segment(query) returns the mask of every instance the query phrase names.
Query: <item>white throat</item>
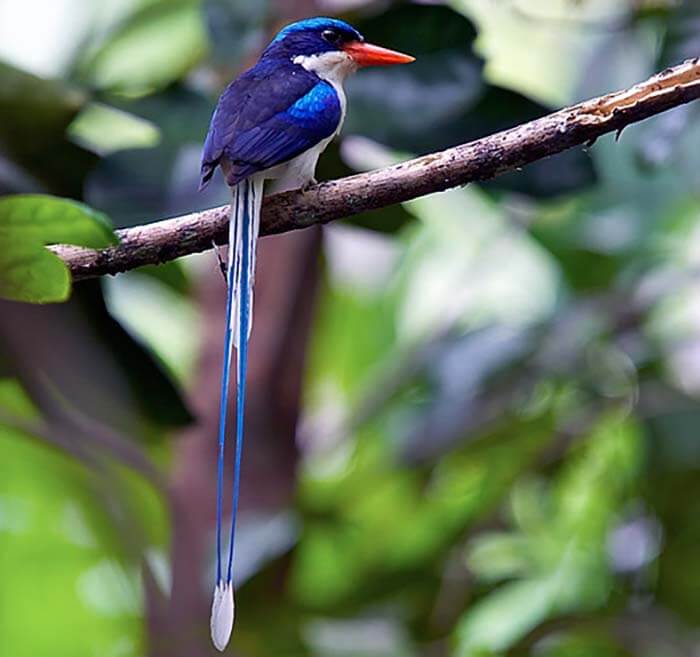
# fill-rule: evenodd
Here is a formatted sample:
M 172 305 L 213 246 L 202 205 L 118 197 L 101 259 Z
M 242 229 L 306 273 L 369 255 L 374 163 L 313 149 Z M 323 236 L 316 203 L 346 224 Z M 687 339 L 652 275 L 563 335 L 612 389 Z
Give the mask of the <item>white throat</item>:
M 337 89 L 341 87 L 347 75 L 357 70 L 357 65 L 351 56 L 341 51 L 333 51 L 315 55 L 300 55 L 293 58 L 292 63 L 300 65 L 308 71 L 315 73 L 321 79 L 327 81 Z

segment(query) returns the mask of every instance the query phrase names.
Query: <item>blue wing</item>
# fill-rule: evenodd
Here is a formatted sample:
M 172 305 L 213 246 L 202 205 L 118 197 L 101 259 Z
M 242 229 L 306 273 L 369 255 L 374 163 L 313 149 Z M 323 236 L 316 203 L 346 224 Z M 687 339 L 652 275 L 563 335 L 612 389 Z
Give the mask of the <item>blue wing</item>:
M 205 144 L 202 160 L 202 187 L 206 185 L 216 167 L 224 161 L 229 165 L 228 184 L 233 185 L 255 173 L 289 161 L 333 134 L 337 130 L 341 117 L 341 105 L 335 89 L 331 85 L 299 66 L 291 65 L 269 69 L 265 67 L 256 67 L 232 83 L 223 94 L 216 108 Z

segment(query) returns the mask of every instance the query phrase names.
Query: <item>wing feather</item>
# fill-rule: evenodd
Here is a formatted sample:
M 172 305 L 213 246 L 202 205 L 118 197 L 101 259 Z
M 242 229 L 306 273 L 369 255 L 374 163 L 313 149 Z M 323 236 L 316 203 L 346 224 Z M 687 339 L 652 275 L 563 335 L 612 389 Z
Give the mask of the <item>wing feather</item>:
M 223 93 L 212 118 L 202 157 L 202 187 L 206 186 L 217 165 L 227 162 L 228 184 L 233 185 L 255 173 L 289 161 L 337 131 L 341 116 L 341 105 L 335 90 L 329 83 L 297 66 L 291 73 L 286 68 L 263 72 L 256 67 L 233 82 Z

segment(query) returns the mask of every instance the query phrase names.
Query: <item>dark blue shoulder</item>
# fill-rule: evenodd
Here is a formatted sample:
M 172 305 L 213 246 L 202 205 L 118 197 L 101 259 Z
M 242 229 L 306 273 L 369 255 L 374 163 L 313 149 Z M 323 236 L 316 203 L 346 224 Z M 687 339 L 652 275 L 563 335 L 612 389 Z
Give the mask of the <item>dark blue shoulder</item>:
M 202 153 L 201 170 L 201 187 L 205 186 L 211 177 L 224 152 L 231 144 L 236 134 L 248 131 L 264 123 L 274 116 L 288 109 L 301 98 L 305 97 L 319 82 L 319 78 L 314 74 L 288 61 L 261 61 L 228 85 L 220 97 L 212 117 Z
M 340 100 L 336 91 L 330 83 L 316 79 L 316 84 L 282 111 L 244 130 L 237 130 L 221 156 L 227 161 L 227 182 L 232 185 L 257 172 L 266 170 L 289 161 L 333 135 L 337 130 L 340 123 L 342 111 Z

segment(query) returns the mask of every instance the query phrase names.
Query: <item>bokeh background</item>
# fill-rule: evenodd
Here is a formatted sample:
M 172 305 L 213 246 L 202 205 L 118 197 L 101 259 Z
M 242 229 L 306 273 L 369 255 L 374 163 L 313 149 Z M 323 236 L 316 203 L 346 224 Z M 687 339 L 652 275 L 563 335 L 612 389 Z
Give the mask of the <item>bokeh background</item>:
M 700 650 L 700 107 L 695 103 L 629 128 L 623 133 L 480 185 L 421 199 L 318 229 L 261 240 L 250 373 L 241 521 L 237 546 L 237 621 L 228 654 L 255 657 L 690 657 Z M 700 54 L 700 4 L 692 0 L 464 0 L 418 3 L 362 0 L 0 0 L 0 194 L 40 193 L 81 200 L 122 228 L 223 203 L 228 193 L 219 177 L 204 195 L 197 192 L 199 151 L 217 95 L 285 22 L 314 14 L 338 15 L 355 23 L 370 40 L 417 55 L 413 66 L 363 71 L 347 84 L 351 108 L 342 137 L 322 158 L 318 178 L 328 179 L 460 143 L 524 121 L 569 103 L 632 84 L 669 65 Z M 211 654 L 207 620 L 212 583 L 217 396 L 223 333 L 224 284 L 212 252 L 100 281 L 77 284 L 68 303 L 43 305 L 0 301 L 0 657 L 197 657 Z M 0 223 L 0 263 L 43 232 L 11 237 Z

